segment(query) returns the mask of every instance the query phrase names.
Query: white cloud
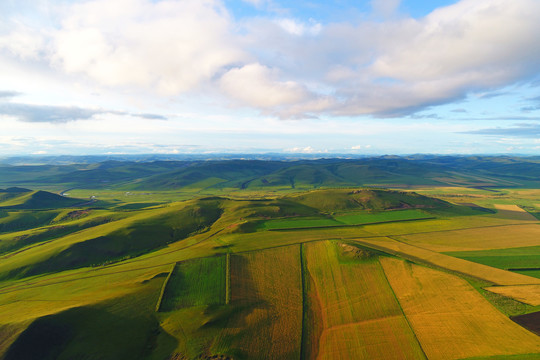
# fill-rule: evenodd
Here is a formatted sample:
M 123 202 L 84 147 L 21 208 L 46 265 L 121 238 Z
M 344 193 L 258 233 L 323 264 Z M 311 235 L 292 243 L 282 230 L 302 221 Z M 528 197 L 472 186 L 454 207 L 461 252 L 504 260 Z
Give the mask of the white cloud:
M 302 102 L 309 96 L 308 92 L 302 86 L 295 82 L 291 81 L 282 81 L 278 80 L 278 73 L 275 69 L 271 69 L 258 63 L 252 63 L 239 68 L 234 68 L 230 70 L 221 78 L 220 82 L 222 90 L 229 96 L 251 106 L 267 109 L 280 106 Z
M 395 13 L 399 6 L 401 2 L 401 0 L 372 0 L 371 3 L 373 10 L 378 14 L 385 16 L 389 16 Z
M 153 2 L 149 0 L 95 0 L 74 5 L 69 8 L 60 28 L 54 35 L 54 50 L 52 56 L 52 62 L 69 73 L 82 73 L 104 85 L 113 86 L 130 86 L 135 85 L 156 88 L 163 94 L 176 94 L 194 89 L 202 83 L 208 81 L 224 67 L 242 60 L 244 56 L 231 35 L 231 19 L 220 1 L 216 0 L 194 0 Z
M 93 86 L 133 91 L 145 95 L 149 92 L 170 95 L 205 94 L 209 103 L 214 103 L 217 89 L 233 103 L 258 109 L 267 114 L 296 118 L 323 115 L 352 116 L 367 114 L 382 117 L 409 114 L 433 105 L 451 102 L 475 92 L 482 93 L 530 79 L 540 73 L 540 44 L 537 39 L 540 29 L 540 0 L 462 0 L 450 6 L 440 8 L 423 18 L 390 18 L 380 21 L 358 20 L 354 23 L 334 23 L 322 25 L 315 21 L 285 17 L 256 17 L 239 21 L 230 16 L 223 0 L 91 0 L 68 5 L 58 15 L 60 21 L 46 27 L 43 22 L 33 27 L 27 22 L 8 19 L 0 27 L 0 64 L 4 58 L 31 67 L 37 62 L 59 78 L 66 74 L 84 85 L 90 78 Z M 374 11 L 386 15 L 396 12 L 400 0 L 372 0 Z M 243 0 L 258 6 L 273 4 L 262 0 Z
M 306 24 L 290 18 L 282 18 L 275 21 L 280 27 L 288 33 L 294 35 L 299 36 L 306 35 L 317 35 L 322 29 L 322 25 L 312 20 L 310 24 Z

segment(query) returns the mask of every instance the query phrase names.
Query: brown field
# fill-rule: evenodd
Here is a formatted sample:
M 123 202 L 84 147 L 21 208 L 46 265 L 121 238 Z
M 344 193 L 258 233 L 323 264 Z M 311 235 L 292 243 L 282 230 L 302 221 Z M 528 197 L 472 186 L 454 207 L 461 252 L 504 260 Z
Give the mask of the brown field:
M 446 269 L 488 281 L 495 284 L 506 285 L 540 284 L 540 279 L 480 264 L 442 254 L 419 247 L 400 242 L 389 238 L 378 238 L 374 239 L 357 239 L 355 241 L 370 247 L 401 256 L 401 257 L 415 261 L 418 261 L 430 264 Z
M 420 246 L 427 249 L 440 252 L 478 250 L 499 249 L 517 247 L 536 246 L 540 245 L 540 225 L 536 224 L 524 224 L 522 225 L 517 225 L 486 227 L 430 233 L 404 235 L 399 238 L 413 245 Z
M 464 280 L 450 274 L 390 258 L 382 258 L 381 263 L 392 287 L 424 351 L 429 359 L 461 359 L 470 357 L 536 353 L 540 351 L 540 338 L 516 324 L 502 314 L 486 300 L 470 285 Z
M 423 358 L 423 354 L 406 321 L 377 259 L 354 263 L 340 264 L 335 242 L 316 242 L 304 245 L 307 270 L 314 283 L 314 290 L 319 301 L 323 328 L 319 343 L 318 359 L 368 359 L 375 357 L 392 359 Z
M 284 359 L 299 358 L 301 345 L 302 321 L 302 284 L 300 262 L 300 245 L 294 245 L 230 256 L 230 291 L 231 297 L 230 304 L 239 309 L 230 319 L 224 331 L 216 345 L 215 353 L 220 353 L 220 349 L 228 348 L 240 353 L 248 358 L 259 359 Z
M 540 336 L 540 312 L 535 312 L 533 313 L 525 314 L 512 317 L 512 320 L 517 323 L 535 333 Z
M 502 295 L 513 298 L 521 302 L 531 305 L 536 306 L 540 305 L 540 285 L 522 285 L 520 286 L 495 286 L 484 288 L 486 290 Z

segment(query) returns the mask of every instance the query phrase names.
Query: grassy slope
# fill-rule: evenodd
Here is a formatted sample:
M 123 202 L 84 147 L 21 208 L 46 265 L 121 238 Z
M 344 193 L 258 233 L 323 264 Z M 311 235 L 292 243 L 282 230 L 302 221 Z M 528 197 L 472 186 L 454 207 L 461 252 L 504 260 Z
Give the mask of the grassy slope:
M 77 268 L 114 261 L 127 257 L 136 256 L 185 238 L 195 233 L 205 230 L 222 215 L 219 206 L 219 200 L 200 200 L 165 208 L 140 213 L 125 219 L 101 225 L 72 234 L 38 247 L 31 248 L 26 251 L 16 254 L 0 263 L 0 278 L 8 278 L 28 276 Z
M 32 209 L 34 210 L 64 208 L 69 207 L 86 202 L 86 200 L 70 198 L 58 195 L 50 192 L 38 190 L 30 193 L 24 193 L 20 196 L 9 199 L 0 203 L 0 207 L 6 209 Z

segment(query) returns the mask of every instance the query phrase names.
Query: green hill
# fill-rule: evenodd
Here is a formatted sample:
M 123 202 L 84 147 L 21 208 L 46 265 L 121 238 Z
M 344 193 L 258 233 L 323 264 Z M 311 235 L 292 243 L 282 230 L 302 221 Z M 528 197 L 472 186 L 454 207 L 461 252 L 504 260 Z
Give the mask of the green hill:
M 20 195 L 0 203 L 0 208 L 7 209 L 32 209 L 36 210 L 43 209 L 50 209 L 70 207 L 87 202 L 86 200 L 65 197 L 57 194 L 39 190 L 30 193 L 26 192 Z

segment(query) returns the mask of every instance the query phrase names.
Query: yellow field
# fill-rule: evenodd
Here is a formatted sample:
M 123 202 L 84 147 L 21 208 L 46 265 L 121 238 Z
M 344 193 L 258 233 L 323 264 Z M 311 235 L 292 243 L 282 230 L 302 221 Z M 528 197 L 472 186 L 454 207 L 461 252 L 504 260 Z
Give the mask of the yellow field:
M 424 351 L 429 359 L 461 359 L 470 357 L 536 353 L 540 351 L 540 338 L 516 324 L 498 311 L 471 286 L 464 280 L 452 275 L 396 259 L 384 258 L 381 262 L 388 279 Z
M 495 284 L 504 285 L 540 284 L 540 279 L 480 264 L 442 254 L 419 247 L 400 242 L 389 238 L 377 238 L 375 239 L 357 239 L 356 241 L 367 246 L 398 255 L 407 259 L 428 263 L 442 268 L 457 272 L 488 281 Z
M 324 332 L 320 341 L 321 345 L 318 359 L 325 360 L 373 359 L 425 359 L 412 334 L 411 330 L 406 320 L 402 315 L 370 320 L 338 326 L 328 329 Z
M 300 245 L 294 245 L 230 256 L 231 295 L 230 304 L 239 308 L 240 312 L 232 317 L 216 347 L 227 347 L 236 349 L 249 358 L 258 359 L 284 359 L 299 358 L 301 345 L 302 321 L 302 284 L 300 264 Z
M 525 224 L 519 225 L 487 227 L 431 233 L 404 235 L 399 238 L 409 243 L 428 249 L 439 252 L 478 250 L 497 249 L 517 247 L 536 246 L 540 245 L 540 225 L 536 224 Z
M 494 286 L 485 288 L 486 290 L 509 297 L 513 298 L 521 302 L 536 306 L 540 305 L 540 285 L 523 285 L 519 286 Z
M 376 356 L 387 359 L 417 359 L 423 356 L 420 348 L 404 317 L 379 263 L 376 259 L 357 263 L 340 264 L 335 242 L 317 242 L 304 245 L 307 269 L 314 282 L 314 290 L 319 300 L 323 328 L 319 343 L 318 359 L 370 359 Z

